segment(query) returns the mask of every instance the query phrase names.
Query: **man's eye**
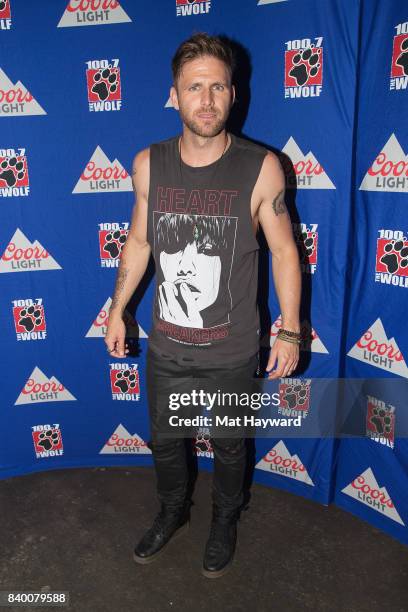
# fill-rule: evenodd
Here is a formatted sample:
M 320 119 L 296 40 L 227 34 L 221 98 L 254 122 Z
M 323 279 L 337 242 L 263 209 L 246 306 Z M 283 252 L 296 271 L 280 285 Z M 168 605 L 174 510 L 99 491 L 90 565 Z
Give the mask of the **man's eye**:
M 215 88 L 219 90 L 223 90 L 225 88 L 221 85 L 215 85 Z

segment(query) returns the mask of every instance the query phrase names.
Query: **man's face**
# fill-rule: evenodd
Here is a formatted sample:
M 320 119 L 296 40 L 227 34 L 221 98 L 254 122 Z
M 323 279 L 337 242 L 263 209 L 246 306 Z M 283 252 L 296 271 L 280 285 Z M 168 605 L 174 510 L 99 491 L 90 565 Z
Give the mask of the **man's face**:
M 197 250 L 196 241 L 186 244 L 184 249 L 174 253 L 168 253 L 163 250 L 160 254 L 160 263 L 165 280 L 174 284 L 179 297 L 181 296 L 180 287 L 181 283 L 186 283 L 188 289 L 191 293 L 191 297 L 195 301 L 198 311 L 200 311 L 214 303 L 218 295 L 221 272 L 221 261 L 218 255 L 209 256 L 204 253 L 199 253 Z
M 170 96 L 174 107 L 179 111 L 181 119 L 187 128 L 196 135 L 204 137 L 214 137 L 223 130 L 235 97 L 235 92 L 227 66 L 222 61 L 210 56 L 204 56 L 187 62 L 184 66 L 177 82 L 177 89 L 173 86 L 170 91 Z

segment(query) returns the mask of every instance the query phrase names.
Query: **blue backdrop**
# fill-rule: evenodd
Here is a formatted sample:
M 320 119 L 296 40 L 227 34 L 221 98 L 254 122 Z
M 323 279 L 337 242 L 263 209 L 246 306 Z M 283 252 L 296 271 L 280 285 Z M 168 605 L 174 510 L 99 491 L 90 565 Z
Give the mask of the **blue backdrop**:
M 236 42 L 240 63 L 235 104 L 230 129 L 279 152 L 288 176 L 287 201 L 300 254 L 303 274 L 301 379 L 290 403 L 284 399 L 292 382 L 281 381 L 282 404 L 278 412 L 309 418 L 313 379 L 343 377 L 373 379 L 372 389 L 367 382 L 361 416 L 366 434 L 364 439 L 256 439 L 254 480 L 279 487 L 327 504 L 333 501 L 408 544 L 407 441 L 398 435 L 399 416 L 407 408 L 386 382 L 390 379 L 407 379 L 408 332 L 403 325 L 408 283 L 407 197 L 408 187 L 408 129 L 406 117 L 408 70 L 408 12 L 405 0 L 385 4 L 379 0 L 206 0 L 160 0 L 143 4 L 125 0 L 45 0 L 39 5 L 28 0 L 0 0 L 0 95 L 1 335 L 0 478 L 28 472 L 78 466 L 115 465 L 152 465 L 145 383 L 146 338 L 151 327 L 152 268 L 127 307 L 128 336 L 140 336 L 140 355 L 112 363 L 103 340 L 121 250 L 127 235 L 134 200 L 129 172 L 136 151 L 181 131 L 180 120 L 169 102 L 170 60 L 179 43 L 196 31 L 224 34 Z M 260 299 L 270 317 L 265 319 L 263 346 L 273 344 L 281 320 L 273 285 L 270 264 L 263 248 Z M 204 430 L 194 444 L 202 468 L 212 469 L 212 450 Z

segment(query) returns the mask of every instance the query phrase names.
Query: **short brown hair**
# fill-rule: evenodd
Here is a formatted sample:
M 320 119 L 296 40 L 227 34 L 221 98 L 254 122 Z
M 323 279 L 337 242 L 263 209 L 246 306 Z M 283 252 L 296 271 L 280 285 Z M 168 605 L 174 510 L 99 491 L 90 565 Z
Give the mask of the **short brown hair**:
M 218 36 L 212 36 L 204 32 L 198 32 L 180 44 L 172 60 L 172 66 L 173 80 L 175 85 L 185 63 L 203 56 L 212 56 L 224 62 L 228 69 L 232 78 L 235 68 L 235 60 L 233 51 L 229 44 L 222 38 Z

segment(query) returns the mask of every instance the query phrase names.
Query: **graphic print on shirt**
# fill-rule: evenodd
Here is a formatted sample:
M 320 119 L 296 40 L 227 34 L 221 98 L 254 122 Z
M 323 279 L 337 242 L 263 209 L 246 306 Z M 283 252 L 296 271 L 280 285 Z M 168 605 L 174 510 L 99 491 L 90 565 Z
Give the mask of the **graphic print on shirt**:
M 229 284 L 233 263 L 238 218 L 229 216 L 232 198 L 237 196 L 237 192 L 213 190 L 193 190 L 187 195 L 184 190 L 158 187 L 158 196 L 153 218 L 157 283 L 155 299 L 155 313 L 159 320 L 158 329 L 171 339 L 183 343 L 202 346 L 214 340 L 228 336 L 229 315 L 233 305 Z M 167 212 L 175 209 L 168 204 L 175 201 L 174 192 L 177 192 L 177 209 L 184 212 Z M 199 214 L 203 212 L 210 212 L 209 202 L 211 202 L 211 212 L 222 214 Z

